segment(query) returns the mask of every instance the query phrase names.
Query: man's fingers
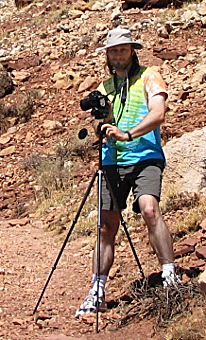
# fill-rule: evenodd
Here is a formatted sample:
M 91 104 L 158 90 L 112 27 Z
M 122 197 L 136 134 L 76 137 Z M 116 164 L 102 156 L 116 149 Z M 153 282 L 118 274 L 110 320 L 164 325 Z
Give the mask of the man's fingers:
M 106 129 L 111 126 L 110 124 L 106 123 L 107 124 L 103 124 L 101 127 L 101 129 L 102 131 Z

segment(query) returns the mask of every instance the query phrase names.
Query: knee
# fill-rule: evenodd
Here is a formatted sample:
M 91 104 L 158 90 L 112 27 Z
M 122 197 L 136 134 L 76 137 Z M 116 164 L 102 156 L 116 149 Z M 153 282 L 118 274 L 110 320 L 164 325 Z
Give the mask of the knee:
M 158 218 L 160 214 L 159 206 L 158 202 L 156 198 L 150 195 L 151 196 L 148 195 L 140 197 L 139 201 L 139 205 L 141 213 L 146 223 L 151 225 L 155 225 Z
M 107 225 L 106 224 L 102 224 L 100 231 L 101 237 L 104 238 L 108 237 L 109 233 L 109 229 Z
M 156 214 L 155 209 L 153 206 L 154 205 L 146 205 L 141 209 L 141 213 L 144 219 L 147 220 L 151 220 L 155 219 Z
M 114 240 L 118 230 L 119 226 L 119 219 L 117 218 L 111 219 L 113 218 L 108 218 L 108 216 L 105 217 L 105 214 L 103 214 L 102 219 L 101 232 L 101 236 L 102 240 Z
M 113 227 L 106 223 L 103 223 L 100 230 L 101 240 L 104 242 L 111 242 L 115 239 L 116 233 L 116 229 L 112 228 Z

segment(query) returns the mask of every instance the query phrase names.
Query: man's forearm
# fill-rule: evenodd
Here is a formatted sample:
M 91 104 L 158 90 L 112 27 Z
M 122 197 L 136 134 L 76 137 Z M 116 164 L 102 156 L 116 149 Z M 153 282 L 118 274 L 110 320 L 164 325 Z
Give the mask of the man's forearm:
M 146 117 L 145 115 L 144 119 L 140 123 L 130 129 L 129 131 L 132 137 L 133 138 L 137 138 L 144 135 L 149 132 L 155 129 L 161 125 L 164 121 L 164 114 L 161 114 L 161 115 L 151 111 L 150 112 Z

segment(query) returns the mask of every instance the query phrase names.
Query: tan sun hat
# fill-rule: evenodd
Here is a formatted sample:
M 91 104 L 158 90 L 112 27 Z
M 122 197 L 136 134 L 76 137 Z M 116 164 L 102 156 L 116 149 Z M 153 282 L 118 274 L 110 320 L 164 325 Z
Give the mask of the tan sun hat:
M 136 41 L 133 41 L 132 38 L 130 30 L 118 27 L 109 31 L 107 35 L 107 43 L 105 46 L 97 48 L 96 51 L 98 52 L 113 46 L 125 44 L 132 44 L 135 49 L 139 49 L 143 48 L 142 44 Z

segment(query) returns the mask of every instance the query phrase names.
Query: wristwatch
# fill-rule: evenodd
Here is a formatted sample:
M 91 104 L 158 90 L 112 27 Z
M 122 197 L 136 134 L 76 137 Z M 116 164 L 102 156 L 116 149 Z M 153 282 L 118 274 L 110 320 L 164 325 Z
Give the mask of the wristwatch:
M 130 132 L 129 131 L 125 131 L 125 133 L 127 133 L 129 138 L 128 141 L 132 141 L 133 139 Z

